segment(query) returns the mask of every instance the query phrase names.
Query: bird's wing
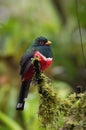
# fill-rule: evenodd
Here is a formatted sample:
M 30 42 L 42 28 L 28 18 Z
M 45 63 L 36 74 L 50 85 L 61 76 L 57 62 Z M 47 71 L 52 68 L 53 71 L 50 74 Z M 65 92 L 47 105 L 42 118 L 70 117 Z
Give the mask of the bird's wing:
M 20 62 L 21 69 L 20 70 L 20 74 L 23 76 L 27 71 L 31 65 L 31 58 L 33 58 L 35 51 L 34 49 L 33 51 L 32 51 L 29 53 L 24 54 Z

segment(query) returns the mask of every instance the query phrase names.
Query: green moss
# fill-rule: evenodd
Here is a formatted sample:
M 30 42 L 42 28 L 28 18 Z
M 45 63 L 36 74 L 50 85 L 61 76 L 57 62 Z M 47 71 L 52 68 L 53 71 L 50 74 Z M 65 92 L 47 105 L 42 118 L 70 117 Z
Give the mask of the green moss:
M 38 84 L 38 91 L 40 95 L 40 99 L 39 112 L 39 118 L 43 124 L 41 125 L 47 129 L 52 130 L 60 130 L 61 126 L 62 128 L 62 130 L 85 130 L 86 128 L 86 97 L 86 93 L 81 93 L 77 95 L 75 94 L 77 93 L 72 94 L 67 98 L 63 100 L 62 100 L 58 97 L 58 93 L 56 91 L 52 86 L 51 82 L 45 75 L 41 74 L 41 77 L 43 80 L 41 84 Z
M 39 117 L 42 123 L 42 126 L 49 129 L 49 130 L 52 129 L 52 130 L 55 129 L 53 130 L 57 129 L 57 125 L 58 115 L 57 116 L 58 105 L 60 102 L 60 97 L 59 99 L 56 92 L 53 88 L 51 82 L 45 75 L 41 74 L 43 80 L 41 84 L 38 85 L 38 90 L 40 95 L 40 99 L 39 112 Z
M 86 92 L 82 94 L 79 94 L 79 96 L 80 96 L 78 100 L 76 98 L 76 102 L 75 103 L 71 105 L 71 107 L 68 112 L 67 115 L 67 120 L 65 122 L 64 128 L 67 130 L 69 130 L 69 127 L 73 127 L 71 126 L 75 127 L 71 130 L 85 130 L 86 128 Z M 70 101 L 70 97 L 69 99 L 66 99 Z

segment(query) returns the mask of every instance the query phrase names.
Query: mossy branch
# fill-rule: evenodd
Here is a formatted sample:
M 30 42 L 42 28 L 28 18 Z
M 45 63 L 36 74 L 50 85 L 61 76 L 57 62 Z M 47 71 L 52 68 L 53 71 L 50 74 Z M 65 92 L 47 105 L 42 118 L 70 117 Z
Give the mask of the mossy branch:
M 35 78 L 37 82 L 38 86 L 38 90 L 40 97 L 40 102 L 38 116 L 39 114 L 39 119 L 41 120 L 42 124 L 42 126 L 48 130 L 85 130 L 86 128 L 86 92 L 82 94 L 83 93 L 75 94 L 77 93 L 72 94 L 67 98 L 63 100 L 59 97 L 57 92 L 56 91 L 53 87 L 49 78 L 47 77 L 41 72 L 40 67 L 39 61 L 38 57 L 37 57 L 33 59 L 33 63 L 35 71 Z
M 40 69 L 39 59 L 37 57 L 33 59 L 33 63 L 35 71 L 35 77 L 38 84 L 38 91 L 40 95 L 40 102 L 38 116 L 39 114 L 39 119 L 41 120 L 42 124 L 42 125 L 44 128 L 48 128 L 49 130 L 53 129 L 51 130 L 55 129 L 53 130 L 57 129 L 57 123 L 56 125 L 58 118 L 57 113 L 57 109 L 58 105 L 57 107 L 57 101 L 59 105 L 59 101 L 60 101 L 55 90 L 53 89 L 50 79 L 43 74 Z

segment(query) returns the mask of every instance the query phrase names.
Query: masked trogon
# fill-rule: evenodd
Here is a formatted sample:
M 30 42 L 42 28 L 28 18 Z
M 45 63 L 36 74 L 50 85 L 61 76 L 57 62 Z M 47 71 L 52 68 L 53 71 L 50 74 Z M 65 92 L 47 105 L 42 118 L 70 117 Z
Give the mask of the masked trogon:
M 37 56 L 38 56 L 40 65 L 41 72 L 42 71 L 46 70 L 51 64 L 52 62 L 52 53 L 51 48 L 50 44 L 51 46 L 51 41 L 48 41 L 47 38 L 43 37 L 39 37 L 37 38 L 36 38 L 34 42 L 22 57 L 20 63 L 20 68 L 21 66 L 20 72 L 22 84 L 21 85 L 21 89 L 19 95 L 17 104 L 16 109 L 17 110 L 23 110 L 24 108 L 25 99 L 27 98 L 30 85 L 32 79 L 34 74 L 34 69 L 31 59 Z

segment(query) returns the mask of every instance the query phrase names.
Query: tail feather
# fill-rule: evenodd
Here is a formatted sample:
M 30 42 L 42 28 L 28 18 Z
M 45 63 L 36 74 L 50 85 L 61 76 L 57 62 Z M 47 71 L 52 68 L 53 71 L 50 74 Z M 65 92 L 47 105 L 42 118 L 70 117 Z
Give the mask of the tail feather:
M 16 110 L 23 110 L 24 108 L 24 106 L 25 102 L 23 100 L 20 104 L 20 102 L 17 103 Z
M 24 81 L 23 80 L 21 87 L 21 89 L 19 95 L 17 104 L 16 109 L 17 110 L 23 110 L 24 109 L 25 99 L 26 98 L 27 98 L 29 90 L 30 83 L 28 81 L 28 83 Z
M 26 90 L 25 91 L 25 95 L 24 99 L 26 99 L 28 95 L 30 86 L 30 82 L 31 82 L 30 80 L 27 84 Z

